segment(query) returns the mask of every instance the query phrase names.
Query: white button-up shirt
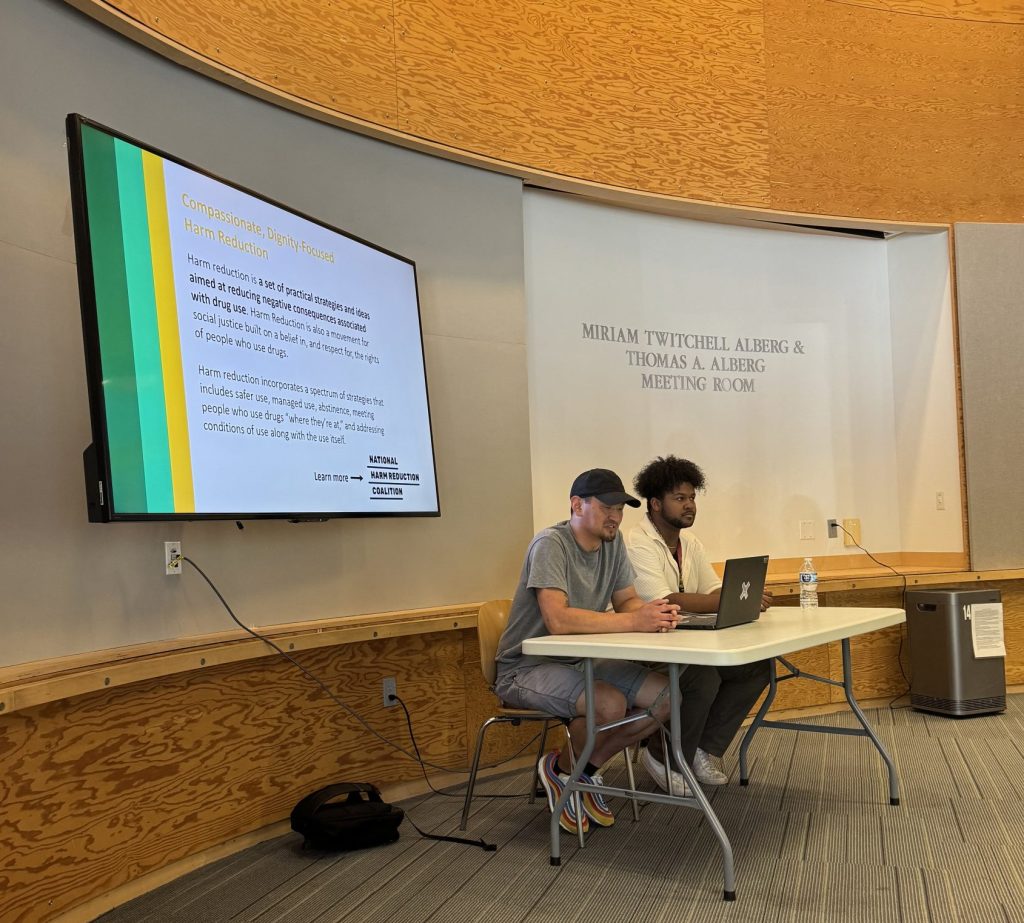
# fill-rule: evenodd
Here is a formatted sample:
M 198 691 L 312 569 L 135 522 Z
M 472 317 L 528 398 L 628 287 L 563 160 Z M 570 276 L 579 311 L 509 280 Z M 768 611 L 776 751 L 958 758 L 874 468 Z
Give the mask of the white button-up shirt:
M 686 529 L 680 532 L 682 562 L 680 567 L 674 555 L 646 513 L 641 523 L 630 530 L 626 538 L 628 554 L 636 575 L 635 587 L 639 596 L 645 600 L 665 598 L 670 594 L 679 592 L 707 594 L 721 588 L 721 580 L 708 561 L 703 543 Z

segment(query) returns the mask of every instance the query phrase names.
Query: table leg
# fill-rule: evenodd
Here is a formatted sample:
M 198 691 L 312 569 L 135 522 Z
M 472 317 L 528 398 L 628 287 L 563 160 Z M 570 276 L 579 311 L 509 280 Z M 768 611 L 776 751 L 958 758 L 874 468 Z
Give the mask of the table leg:
M 670 727 L 671 751 L 689 786 L 697 803 L 707 819 L 719 842 L 722 851 L 724 884 L 723 899 L 727 901 L 734 901 L 736 897 L 735 888 L 735 872 L 732 848 L 726 833 L 689 766 L 683 757 L 681 746 L 680 716 L 681 710 L 681 694 L 679 686 L 680 665 L 676 663 L 669 663 Z
M 887 766 L 890 798 L 890 805 L 899 805 L 899 785 L 894 763 L 891 757 L 869 724 L 854 696 L 852 674 L 852 663 L 849 637 L 841 640 L 842 650 L 843 674 L 843 687 L 847 701 L 865 732 L 881 755 Z
M 550 861 L 551 866 L 560 866 L 560 827 L 559 822 L 563 808 L 570 797 L 574 798 L 576 811 L 580 847 L 584 846 L 582 800 L 575 786 L 589 760 L 596 743 L 596 721 L 591 704 L 594 700 L 594 676 L 592 659 L 586 658 L 584 662 L 584 694 L 586 705 L 586 738 L 582 750 L 576 758 L 570 777 L 553 809 L 550 825 L 551 846 Z
M 780 655 L 774 659 L 791 672 L 780 677 L 776 674 L 774 663 L 770 675 L 770 688 L 767 696 L 741 743 L 740 750 L 740 783 L 745 786 L 748 781 L 746 751 L 755 731 L 761 726 L 815 733 L 868 737 L 879 752 L 886 764 L 888 773 L 890 804 L 899 805 L 899 786 L 894 762 L 868 722 L 854 695 L 850 638 L 845 638 L 841 640 L 843 668 L 843 681 L 815 675 L 798 669 Z M 802 678 L 843 689 L 847 702 L 860 725 L 860 729 L 833 725 L 810 724 L 793 720 L 770 720 L 764 717 L 775 697 L 778 681 Z
M 777 693 L 777 685 L 775 660 L 773 657 L 770 662 L 769 677 L 769 688 L 766 696 L 754 719 L 742 739 L 739 750 L 740 786 L 747 786 L 749 782 L 749 775 L 747 759 L 747 750 L 757 729 L 763 722 L 766 714 L 773 703 Z

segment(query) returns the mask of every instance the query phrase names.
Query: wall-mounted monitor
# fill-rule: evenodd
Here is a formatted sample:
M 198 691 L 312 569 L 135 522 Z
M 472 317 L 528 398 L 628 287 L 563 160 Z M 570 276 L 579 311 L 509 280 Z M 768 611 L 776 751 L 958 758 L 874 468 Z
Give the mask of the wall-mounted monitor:
M 415 263 L 400 256 L 73 113 L 66 121 L 93 442 L 85 454 L 89 514 L 92 521 L 266 518 L 315 519 L 345 516 L 439 515 Z

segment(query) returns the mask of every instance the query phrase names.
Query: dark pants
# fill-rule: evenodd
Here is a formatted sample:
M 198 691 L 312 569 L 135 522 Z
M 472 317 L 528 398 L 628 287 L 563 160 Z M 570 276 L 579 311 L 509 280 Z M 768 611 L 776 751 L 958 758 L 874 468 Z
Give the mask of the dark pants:
M 769 682 L 769 671 L 772 667 L 771 659 L 737 666 L 719 667 L 696 665 L 689 666 L 680 674 L 681 710 L 681 733 L 682 752 L 688 763 L 692 764 L 697 746 L 715 757 L 722 757 L 742 723 Z M 648 745 L 651 752 L 659 761 L 665 762 L 659 733 L 650 738 Z

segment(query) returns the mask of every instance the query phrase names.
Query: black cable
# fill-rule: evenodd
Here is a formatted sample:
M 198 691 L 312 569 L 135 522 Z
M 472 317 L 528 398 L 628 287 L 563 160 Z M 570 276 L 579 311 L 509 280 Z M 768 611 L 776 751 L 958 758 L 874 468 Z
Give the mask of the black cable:
M 906 685 L 906 689 L 892 698 L 887 705 L 890 710 L 896 710 L 909 707 L 909 705 L 904 705 L 894 708 L 894 703 L 899 699 L 910 693 L 911 684 L 903 665 L 903 653 L 905 633 L 901 626 L 897 659 L 901 674 Z M 904 583 L 901 602 L 901 606 L 906 612 L 906 579 L 904 575 Z
M 879 560 L 859 543 L 855 537 L 836 519 L 835 525 L 848 536 L 856 547 L 866 554 L 877 564 L 888 569 L 902 580 L 901 603 L 901 608 L 906 611 L 907 576 L 885 563 Z M 887 706 L 891 710 L 898 710 L 893 708 L 893 703 L 909 693 L 911 685 L 904 668 L 902 658 L 904 642 L 904 633 L 901 628 L 897 659 L 901 674 L 906 685 L 906 689 L 892 698 Z M 903 708 L 908 706 L 899 706 Z
M 265 643 L 297 668 L 306 676 L 322 689 L 329 698 L 358 722 L 365 730 L 388 746 L 415 762 L 419 763 L 425 773 L 425 766 L 441 772 L 469 774 L 469 769 L 446 767 L 422 759 L 417 748 L 415 754 L 410 752 L 376 730 L 360 715 L 339 697 L 318 677 L 270 639 L 242 623 L 237 617 L 223 596 L 212 581 L 196 563 L 186 556 L 182 556 L 182 560 L 190 564 L 208 584 L 234 622 L 247 633 Z M 532 741 L 511 756 L 481 768 L 490 769 L 504 764 L 518 756 Z
M 410 713 L 404 701 L 396 694 L 392 694 L 392 699 L 400 705 L 404 713 L 412 745 L 418 757 L 420 756 L 420 750 L 414 732 Z M 426 773 L 423 760 L 419 759 L 420 766 L 425 781 L 432 792 L 437 795 L 463 799 L 465 794 L 441 791 L 435 788 Z M 519 799 L 523 798 L 523 793 L 504 794 L 489 793 L 474 791 L 474 796 L 484 798 L 510 798 Z M 513 759 L 522 753 L 529 747 L 536 743 L 540 735 L 539 732 L 507 760 Z
M 898 652 L 898 664 L 900 668 L 901 674 L 906 684 L 906 689 L 892 698 L 889 702 L 887 707 L 893 711 L 910 707 L 909 704 L 894 707 L 894 702 L 910 693 L 910 682 L 903 667 L 902 659 L 902 655 L 904 643 L 904 634 L 901 629 L 900 636 L 900 640 Z M 905 597 L 903 607 L 905 611 Z
M 182 560 L 190 564 L 203 578 L 220 601 L 233 621 L 246 632 L 262 641 L 291 663 L 323 690 L 331 700 L 345 711 L 374 736 L 389 746 L 418 763 L 431 790 L 437 792 L 426 777 L 426 766 L 445 772 L 464 772 L 469 771 L 448 768 L 424 761 L 413 736 L 415 756 L 374 729 L 353 709 L 331 691 L 323 681 L 272 641 L 241 622 L 236 616 L 228 603 L 212 581 L 198 565 L 188 557 L 182 556 Z M 482 838 L 475 840 L 459 837 L 428 833 L 420 828 L 406 810 L 405 817 L 413 828 L 422 838 L 479 847 L 485 851 L 497 851 L 496 844 L 487 843 Z M 411 719 L 404 704 L 395 694 L 395 699 L 401 704 L 409 722 L 410 733 L 412 737 Z M 509 759 L 513 758 L 523 751 L 524 747 Z M 493 766 L 500 765 L 508 760 L 503 760 Z

